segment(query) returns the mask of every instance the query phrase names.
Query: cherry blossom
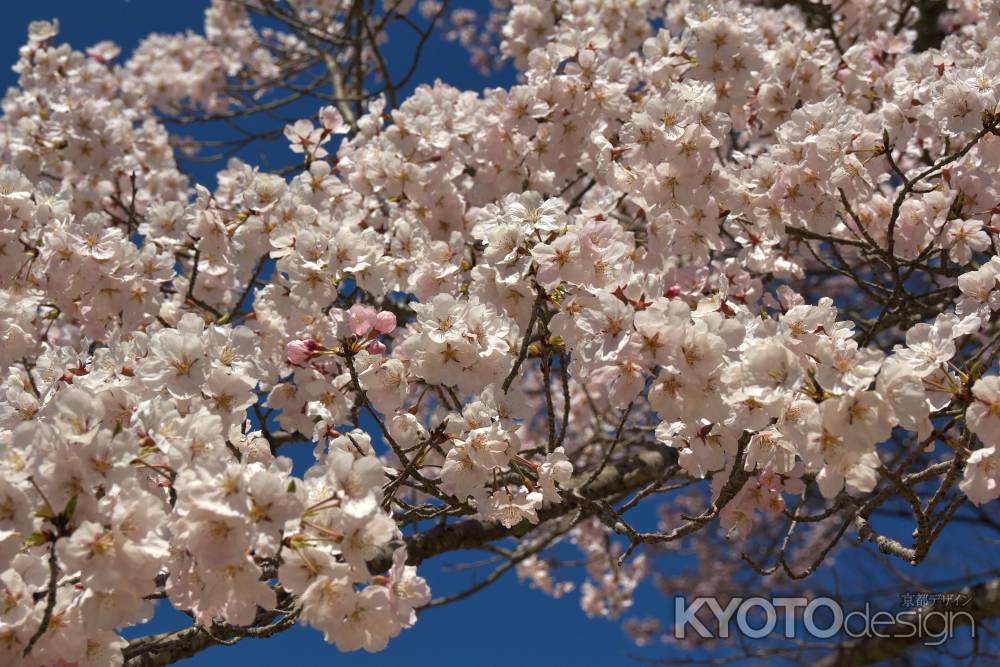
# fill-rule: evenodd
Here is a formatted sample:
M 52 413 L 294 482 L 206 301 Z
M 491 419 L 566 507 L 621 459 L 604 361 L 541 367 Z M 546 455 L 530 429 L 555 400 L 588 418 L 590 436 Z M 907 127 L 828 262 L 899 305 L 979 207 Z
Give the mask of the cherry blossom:
M 160 650 L 168 663 L 213 643 L 269 636 L 301 622 L 342 651 L 378 651 L 419 620 L 418 610 L 459 601 L 465 592 L 433 599 L 425 561 L 459 550 L 490 550 L 500 564 L 483 587 L 511 568 L 531 587 L 556 598 L 577 592 L 584 614 L 615 619 L 629 615 L 639 585 L 672 586 L 653 561 L 669 552 L 691 556 L 693 592 L 731 595 L 737 565 L 791 587 L 852 546 L 841 538 L 851 526 L 863 547 L 915 565 L 934 553 L 944 524 L 1000 497 L 1000 257 L 999 3 L 954 1 L 940 17 L 918 2 L 787 3 L 498 0 L 482 13 L 436 1 L 377 3 L 365 17 L 336 0 L 211 0 L 200 31 L 146 37 L 131 54 L 106 41 L 81 51 L 61 42 L 57 20 L 29 24 L 0 124 L 0 473 L 0 656 L 4 664 L 137 664 Z M 485 71 L 511 63 L 517 84 L 478 91 L 401 79 L 383 46 L 401 30 L 434 41 L 439 26 Z M 122 630 L 148 622 L 161 598 L 202 629 L 125 641 Z M 220 121 L 241 136 L 201 143 L 181 128 Z M 273 140 L 285 164 L 254 164 L 242 148 Z M 891 506 L 913 516 L 913 530 L 888 532 L 879 511 Z M 184 166 L 192 157 L 213 162 L 215 186 L 199 184 Z M 657 622 L 629 617 L 624 627 L 642 643 L 659 633 Z

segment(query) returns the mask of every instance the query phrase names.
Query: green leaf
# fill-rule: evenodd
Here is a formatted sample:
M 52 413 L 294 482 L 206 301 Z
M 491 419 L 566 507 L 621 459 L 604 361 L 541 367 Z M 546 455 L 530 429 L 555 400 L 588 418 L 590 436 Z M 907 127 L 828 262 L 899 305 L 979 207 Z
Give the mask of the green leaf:
M 79 495 L 75 494 L 69 499 L 62 513 L 62 516 L 67 519 L 71 519 L 73 515 L 77 506 L 78 496 Z
M 48 542 L 48 536 L 44 533 L 37 531 L 25 538 L 25 547 L 36 547 L 44 544 Z

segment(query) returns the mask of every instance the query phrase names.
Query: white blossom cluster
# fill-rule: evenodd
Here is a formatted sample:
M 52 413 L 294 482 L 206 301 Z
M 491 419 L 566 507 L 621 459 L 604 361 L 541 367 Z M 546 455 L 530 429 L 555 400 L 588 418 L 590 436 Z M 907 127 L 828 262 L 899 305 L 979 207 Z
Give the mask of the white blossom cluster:
M 772 10 L 726 2 L 515 0 L 500 16 L 498 53 L 514 62 L 521 77 L 512 88 L 464 93 L 442 82 L 421 86 L 395 109 L 379 98 L 350 120 L 334 104 L 282 129 L 300 165 L 288 179 L 232 157 L 212 191 L 180 173 L 161 115 L 194 106 L 214 113 L 230 109 L 227 81 L 267 81 L 277 75 L 270 39 L 291 54 L 310 48 L 300 37 L 255 28 L 240 1 L 213 0 L 203 35 L 152 36 L 121 66 L 107 42 L 85 53 L 55 45 L 56 24 L 33 23 L 0 119 L 0 598 L 0 663 L 122 665 L 121 629 L 148 621 L 161 597 L 205 628 L 258 626 L 279 612 L 315 628 L 341 650 L 382 650 L 431 598 L 404 545 L 418 522 L 455 515 L 524 534 L 545 528 L 547 510 L 580 500 L 611 460 L 632 416 L 651 448 L 674 454 L 682 473 L 720 499 L 731 479 L 747 478 L 719 512 L 722 529 L 738 538 L 814 485 L 825 499 L 861 498 L 878 487 L 893 437 L 958 459 L 957 487 L 975 505 L 1000 498 L 1000 378 L 996 367 L 1000 302 L 1000 2 L 956 3 L 955 28 L 939 49 L 913 51 L 913 30 L 891 31 L 893 2 L 847 3 L 839 44 L 793 9 Z M 642 553 L 622 567 L 605 542 L 612 528 L 591 515 L 562 530 L 586 560 L 581 602 L 587 614 L 618 618 L 650 566 Z M 541 556 L 519 557 L 517 574 L 553 596 L 570 591 Z M 343 10 L 339 2 L 302 1 L 302 20 L 318 22 Z M 899 304 L 924 273 L 930 309 L 909 312 Z M 814 284 L 820 242 L 848 253 Z M 309 466 L 296 472 L 284 447 L 313 449 Z M 868 289 L 883 308 L 860 313 L 851 299 Z M 875 270 L 896 275 L 895 292 L 873 283 Z M 878 266 L 853 283 L 845 266 Z

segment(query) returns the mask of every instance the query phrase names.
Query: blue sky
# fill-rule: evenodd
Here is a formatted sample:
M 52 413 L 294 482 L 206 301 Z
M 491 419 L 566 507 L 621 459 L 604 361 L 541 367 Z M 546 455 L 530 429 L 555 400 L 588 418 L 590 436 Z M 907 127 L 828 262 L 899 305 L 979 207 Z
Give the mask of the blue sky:
M 578 592 L 556 600 L 526 588 L 511 572 L 493 586 L 467 600 L 423 613 L 416 626 L 392 641 L 386 651 L 376 654 L 356 653 L 341 655 L 314 631 L 300 626 L 267 640 L 246 640 L 234 646 L 209 649 L 183 665 L 275 665 L 277 660 L 328 661 L 332 664 L 360 667 L 394 665 L 407 661 L 420 665 L 432 662 L 438 667 L 478 664 L 486 666 L 513 664 L 641 664 L 627 659 L 628 653 L 654 657 L 672 655 L 664 645 L 641 650 L 626 639 L 618 621 L 587 619 L 580 610 Z M 118 42 L 126 55 L 150 32 L 170 33 L 202 28 L 203 0 L 37 0 L 29 2 L 5 2 L 0 51 L 0 62 L 13 65 L 30 20 L 58 17 L 62 25 L 58 39 L 81 49 L 106 38 Z M 510 69 L 485 79 L 469 65 L 466 53 L 458 46 L 433 36 L 410 87 L 439 78 L 461 88 L 481 89 L 488 86 L 509 85 L 515 80 Z M 446 573 L 442 567 L 485 555 L 474 553 L 446 555 L 420 567 L 423 575 L 428 578 L 436 595 L 455 592 L 474 582 L 472 573 Z M 646 584 L 637 593 L 635 615 L 669 619 L 672 602 Z M 189 619 L 165 604 L 157 618 L 144 630 L 154 632 L 183 627 Z M 845 588 L 862 591 L 872 583 L 865 573 L 852 570 L 848 560 Z M 291 156 L 282 146 L 274 146 L 269 156 L 274 162 L 286 164 Z M 4 88 L 16 84 L 15 74 L 5 65 L 0 68 L 0 83 Z M 194 166 L 193 173 L 210 187 L 213 183 L 212 168 Z M 402 55 L 404 67 L 408 53 L 398 46 L 388 52 L 389 61 Z M 943 571 L 930 563 L 921 570 L 931 577 Z M 684 566 L 675 559 L 662 564 L 671 570 Z M 949 529 L 946 533 L 961 542 L 963 531 Z M 648 524 L 654 515 L 648 512 L 638 518 Z M 474 1 L 459 4 L 487 4 Z M 311 116 L 315 109 L 302 112 Z

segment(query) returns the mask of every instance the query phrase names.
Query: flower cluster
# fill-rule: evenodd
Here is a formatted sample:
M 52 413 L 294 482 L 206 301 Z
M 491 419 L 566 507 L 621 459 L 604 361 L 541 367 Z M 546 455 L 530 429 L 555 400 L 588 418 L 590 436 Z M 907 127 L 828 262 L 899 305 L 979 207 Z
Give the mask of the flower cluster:
M 323 50 L 369 19 L 343 19 L 353 4 L 334 0 L 270 3 L 212 0 L 203 35 L 152 36 L 121 66 L 110 42 L 81 52 L 55 45 L 56 23 L 32 23 L 0 124 L 0 326 L 0 660 L 6 664 L 123 664 L 124 628 L 148 622 L 160 597 L 221 639 L 270 634 L 301 620 L 342 650 L 381 650 L 431 598 L 414 565 L 447 550 L 491 546 L 534 587 L 556 597 L 578 589 L 586 614 L 617 619 L 652 566 L 639 548 L 714 529 L 745 544 L 759 531 L 799 519 L 851 512 L 859 538 L 918 563 L 966 498 L 977 506 L 1000 498 L 1000 179 L 1000 2 L 959 3 L 941 48 L 917 48 L 916 9 L 887 2 L 843 3 L 820 29 L 800 9 L 684 0 L 504 0 L 485 21 L 460 11 L 452 27 L 481 63 L 509 58 L 520 73 L 517 85 L 478 92 L 425 83 L 398 104 L 376 40 L 339 61 Z M 230 158 L 212 190 L 181 175 L 163 115 L 230 119 L 253 92 L 266 101 L 285 71 L 325 60 L 333 61 L 333 89 L 347 59 L 385 87 L 348 100 L 336 89 L 313 117 L 280 124 L 295 163 L 282 175 Z M 914 549 L 873 537 L 870 513 L 894 494 L 915 510 Z M 628 510 L 682 486 L 701 490 L 668 506 L 655 532 L 633 528 Z M 583 553 L 583 581 L 566 580 L 543 551 L 565 541 Z M 385 17 L 406 15 L 414 2 L 384 6 Z M 656 627 L 632 620 L 632 633 L 646 641 Z M 428 1 L 419 12 L 434 21 L 444 6 Z M 257 13 L 291 28 L 256 27 Z

